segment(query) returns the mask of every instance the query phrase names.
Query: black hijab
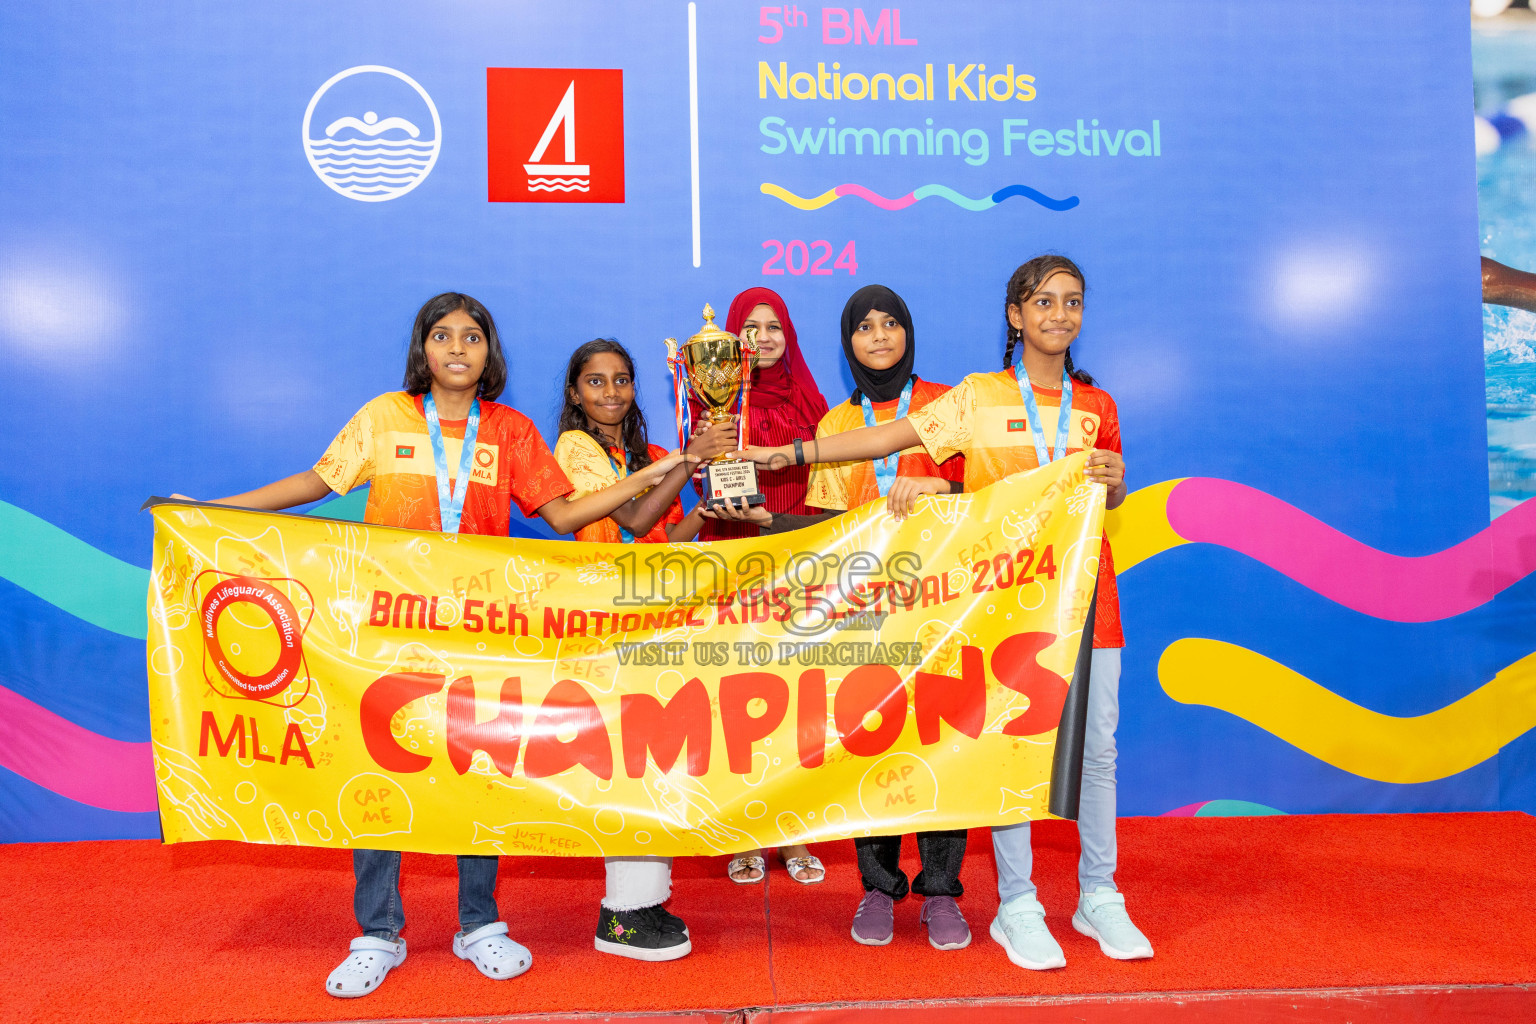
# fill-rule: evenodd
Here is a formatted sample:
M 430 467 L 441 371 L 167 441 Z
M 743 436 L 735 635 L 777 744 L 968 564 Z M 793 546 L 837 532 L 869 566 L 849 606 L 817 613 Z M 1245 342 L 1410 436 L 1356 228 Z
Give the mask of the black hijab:
M 860 404 L 861 394 L 868 397 L 872 403 L 887 402 L 897 399 L 908 381 L 914 377 L 912 369 L 915 361 L 915 342 L 913 325 L 906 304 L 895 292 L 882 285 L 868 285 L 856 291 L 846 303 L 841 319 L 842 349 L 857 387 L 850 399 L 851 404 Z M 891 315 L 904 328 L 906 335 L 905 353 L 896 364 L 885 370 L 875 370 L 860 363 L 853 352 L 851 340 L 854 331 L 872 309 Z

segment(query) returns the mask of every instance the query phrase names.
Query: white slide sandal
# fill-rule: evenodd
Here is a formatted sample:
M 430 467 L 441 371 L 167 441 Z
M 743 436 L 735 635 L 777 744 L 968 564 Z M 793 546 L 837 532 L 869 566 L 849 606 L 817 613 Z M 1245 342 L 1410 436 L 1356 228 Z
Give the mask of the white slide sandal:
M 352 939 L 348 957 L 327 977 L 326 990 L 330 995 L 341 998 L 354 998 L 370 994 L 378 988 L 390 970 L 404 962 L 407 951 L 405 939 L 393 941 L 367 936 Z
M 498 921 L 481 927 L 467 934 L 460 932 L 453 939 L 453 951 L 459 958 L 471 961 L 483 975 L 496 980 L 510 979 L 527 971 L 532 965 L 531 951 L 508 937 L 508 925 Z

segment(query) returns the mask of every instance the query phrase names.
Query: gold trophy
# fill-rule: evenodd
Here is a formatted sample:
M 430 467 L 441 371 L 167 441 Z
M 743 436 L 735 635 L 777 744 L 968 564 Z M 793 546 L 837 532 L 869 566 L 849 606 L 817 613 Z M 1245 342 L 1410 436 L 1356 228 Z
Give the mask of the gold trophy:
M 684 379 L 708 410 L 709 423 L 722 424 L 738 418 L 731 410 L 740 394 L 742 413 L 747 412 L 752 371 L 757 364 L 756 327 L 748 327 L 741 338 L 714 325 L 714 309 L 707 304 L 702 311 L 706 321 L 699 331 L 679 346 L 675 338 L 667 338 L 668 361 L 675 375 L 680 434 L 688 413 L 680 380 Z M 761 505 L 766 499 L 759 491 L 756 465 L 750 461 L 717 458 L 705 463 L 701 470 L 701 492 L 706 508 L 729 503 L 739 507 L 744 498 L 748 506 Z M 748 444 L 746 415 L 741 416 L 739 442 L 744 447 Z

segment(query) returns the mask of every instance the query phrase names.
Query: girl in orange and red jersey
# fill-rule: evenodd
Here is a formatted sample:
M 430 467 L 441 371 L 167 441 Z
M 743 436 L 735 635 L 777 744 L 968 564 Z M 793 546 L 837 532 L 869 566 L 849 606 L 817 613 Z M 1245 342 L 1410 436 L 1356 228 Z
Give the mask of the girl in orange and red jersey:
M 635 401 L 634 363 L 626 349 L 615 340 L 599 339 L 582 344 L 569 358 L 555 457 L 573 484 L 575 496 L 603 493 L 666 455 L 662 448 L 649 444 L 644 416 Z M 678 959 L 691 951 L 691 940 L 683 921 L 662 907 L 671 894 L 671 858 L 650 856 L 605 857 L 606 887 L 594 942 L 596 950 L 650 962 Z M 685 466 L 668 474 L 660 483 L 617 507 L 610 515 L 577 531 L 576 540 L 606 543 L 661 543 L 693 539 L 703 521 L 698 509 L 685 516 L 678 496 L 690 473 Z M 734 448 L 734 432 L 707 426 L 688 446 L 689 453 L 705 458 Z
M 847 302 L 840 318 L 843 350 L 857 387 L 850 399 L 829 411 L 818 427 L 818 437 L 827 437 L 861 427 L 894 421 L 924 408 L 951 389 L 946 385 L 925 381 L 912 372 L 915 361 L 915 331 L 906 304 L 895 292 L 879 284 L 860 288 Z M 964 456 L 956 455 L 938 465 L 920 444 L 883 459 L 818 464 L 811 474 L 806 503 L 828 510 L 846 510 L 888 496 L 899 502 L 913 500 L 918 495 L 959 491 L 964 478 Z M 966 829 L 919 832 L 915 837 L 922 867 L 909 889 L 924 898 L 921 920 L 927 925 L 930 944 L 939 949 L 958 949 L 970 944 L 971 933 L 954 898 L 964 893 L 959 877 L 966 844 Z M 854 916 L 850 935 L 862 945 L 883 945 L 891 942 L 894 926 L 894 903 L 909 892 L 908 880 L 899 867 L 901 835 L 857 837 L 854 841 L 865 893 Z
M 618 341 L 598 338 L 579 346 L 568 362 L 555 456 L 574 486 L 576 497 L 601 491 L 666 455 L 665 449 L 649 443 L 644 415 L 635 401 L 635 377 L 632 357 Z M 661 484 L 633 498 L 606 517 L 578 530 L 574 538 L 581 541 L 658 543 L 692 540 L 705 522 L 698 508 L 685 517 L 678 496 L 688 477 L 681 471 L 670 474 Z M 690 443 L 687 451 L 704 459 L 734 447 L 734 428 L 703 427 Z
M 1026 262 L 1010 277 L 1005 294 L 1005 320 L 1009 341 L 1003 371 L 969 375 L 957 386 L 906 418 L 790 447 L 748 449 L 743 455 L 766 467 L 880 458 L 920 443 L 936 459 L 965 454 L 965 490 L 974 491 L 1013 474 L 1029 471 L 1074 451 L 1092 448 L 1086 469 L 1089 479 L 1107 486 L 1107 507 L 1116 508 L 1126 497 L 1117 408 L 1110 396 L 1073 365 L 1069 348 L 1081 329 L 1084 283 L 1082 271 L 1067 258 L 1048 254 Z M 1098 941 L 1103 953 L 1120 960 L 1151 957 L 1152 946 L 1126 915 L 1123 896 L 1115 889 L 1115 743 L 1122 636 L 1112 554 L 1106 536 L 1101 543 L 1079 820 L 1081 893 L 1072 925 Z M 1064 966 L 1064 955 L 1047 928 L 1032 880 L 1028 822 L 992 830 L 1002 903 L 989 931 L 1017 965 L 1036 970 Z M 912 511 L 916 493 L 891 498 L 892 512 L 902 516 Z
M 431 298 L 416 315 L 406 361 L 404 390 L 376 397 L 353 417 L 312 469 L 216 503 L 270 510 L 290 508 L 371 483 L 364 522 L 429 531 L 507 536 L 514 501 L 525 516 L 540 515 L 558 532 L 571 533 L 599 520 L 675 472 L 683 481 L 689 476 L 688 460 L 681 452 L 658 458 L 609 489 L 571 498 L 573 487 L 531 421 L 518 411 L 496 403 L 508 374 L 494 320 L 484 306 L 470 296 L 449 292 Z M 353 856 L 356 880 L 354 910 L 363 935 L 352 940 L 348 957 L 327 977 L 326 992 L 337 997 L 357 997 L 376 991 L 388 973 L 407 957 L 399 888 L 400 852 L 356 849 Z M 486 976 L 499 981 L 520 975 L 532 965 L 531 952 L 510 938 L 495 901 L 496 856 L 458 856 L 460 930 L 451 944 L 456 955 L 471 962 Z

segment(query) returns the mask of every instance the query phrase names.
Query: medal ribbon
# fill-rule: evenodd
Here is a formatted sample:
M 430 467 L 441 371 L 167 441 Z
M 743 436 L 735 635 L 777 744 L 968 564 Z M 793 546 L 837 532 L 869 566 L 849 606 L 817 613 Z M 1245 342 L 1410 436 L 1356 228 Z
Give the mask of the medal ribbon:
M 1071 376 L 1063 369 L 1062 396 L 1054 452 L 1047 447 L 1040 415 L 1028 374 L 1021 360 L 1015 367 L 1015 374 L 1026 410 L 1039 466 L 1044 467 L 1056 458 L 1065 455 L 1070 434 L 1071 414 L 1073 394 Z
M 605 449 L 617 476 L 621 481 L 627 474 L 627 464 L 616 459 L 612 451 Z M 634 543 L 635 537 L 633 532 L 614 521 L 620 532 L 622 543 Z
M 472 474 L 475 448 L 480 420 L 480 404 L 477 398 L 472 404 L 466 426 L 459 469 L 451 494 L 445 448 L 440 421 L 434 398 L 430 392 L 423 397 L 423 405 L 428 426 L 428 432 L 434 455 L 441 528 L 444 533 L 458 533 L 469 481 Z
M 873 460 L 880 497 L 886 497 L 897 476 L 900 452 L 896 452 L 877 460 Z M 914 381 L 909 378 L 900 395 L 894 419 L 899 420 L 907 416 Z M 872 427 L 876 425 L 873 407 L 867 395 L 861 395 L 865 427 Z

